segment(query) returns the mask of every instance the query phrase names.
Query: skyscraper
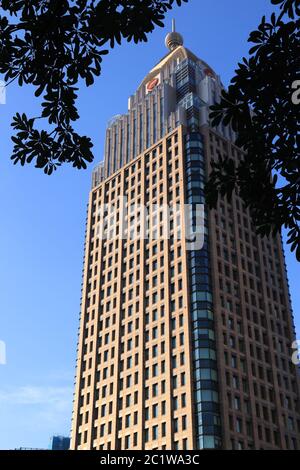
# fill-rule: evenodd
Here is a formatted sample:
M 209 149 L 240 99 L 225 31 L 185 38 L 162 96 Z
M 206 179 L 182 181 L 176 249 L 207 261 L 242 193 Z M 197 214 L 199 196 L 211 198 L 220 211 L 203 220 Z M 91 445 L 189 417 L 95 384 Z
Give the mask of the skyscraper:
M 69 450 L 70 446 L 70 438 L 68 437 L 63 436 L 59 435 L 54 435 L 56 436 L 52 436 L 50 442 L 50 450 Z
M 234 196 L 232 201 L 220 200 L 216 211 L 208 211 L 205 206 L 203 188 L 212 161 L 220 157 L 242 158 L 242 151 L 234 145 L 235 137 L 230 127 L 211 128 L 208 107 L 217 101 L 223 87 L 220 78 L 211 67 L 183 46 L 183 37 L 174 30 L 166 37 L 167 54 L 147 75 L 129 101 L 129 113 L 112 118 L 106 131 L 105 161 L 95 169 L 88 207 L 81 311 L 71 445 L 72 449 L 300 449 L 299 380 L 296 368 L 291 359 L 295 334 L 281 237 L 263 239 L 257 236 L 248 211 L 239 197 Z M 189 236 L 195 228 L 199 246 Z M 198 207 L 202 222 L 198 233 Z M 182 217 L 188 211 L 190 218 Z

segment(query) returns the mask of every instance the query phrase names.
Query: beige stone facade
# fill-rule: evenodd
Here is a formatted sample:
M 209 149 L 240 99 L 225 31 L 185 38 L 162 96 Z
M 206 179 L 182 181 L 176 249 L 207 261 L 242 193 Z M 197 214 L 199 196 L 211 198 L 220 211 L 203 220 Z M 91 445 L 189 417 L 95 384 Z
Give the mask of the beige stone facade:
M 241 151 L 233 144 L 234 134 L 230 128 L 211 129 L 207 110 L 222 88 L 220 79 L 208 66 L 180 44 L 176 47 L 177 36 L 171 36 L 172 50 L 148 75 L 130 101 L 128 114 L 114 118 L 108 126 L 104 161 L 95 171 L 88 205 L 84 269 L 71 440 L 71 449 L 133 449 L 187 450 L 200 449 L 300 449 L 299 374 L 291 359 L 295 335 L 281 238 L 262 239 L 256 235 L 249 213 L 236 195 L 231 202 L 220 200 L 216 211 L 205 210 L 203 249 L 191 253 L 186 236 L 187 227 L 181 218 L 182 237 L 177 237 L 175 218 L 171 213 L 168 235 L 165 231 L 165 213 L 153 215 L 155 205 L 173 207 L 204 202 L 203 188 L 212 160 L 222 157 L 241 159 Z M 145 237 L 136 213 L 127 213 L 130 205 L 146 207 L 150 229 L 157 228 L 156 236 Z M 114 206 L 114 218 L 101 209 L 106 205 Z M 133 223 L 141 230 L 133 235 L 131 229 Z

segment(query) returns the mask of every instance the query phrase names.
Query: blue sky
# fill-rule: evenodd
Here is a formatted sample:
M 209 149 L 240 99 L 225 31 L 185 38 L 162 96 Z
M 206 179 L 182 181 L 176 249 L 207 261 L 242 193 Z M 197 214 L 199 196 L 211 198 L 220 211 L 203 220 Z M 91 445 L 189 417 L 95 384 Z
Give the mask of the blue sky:
M 33 97 L 32 89 L 13 86 L 7 91 L 7 105 L 0 105 L 0 208 L 1 219 L 0 240 L 0 340 L 5 341 L 7 349 L 7 365 L 0 365 L 0 448 L 33 447 L 47 447 L 52 433 L 69 434 L 70 427 L 80 296 L 86 208 L 93 164 L 85 172 L 65 167 L 49 178 L 33 167 L 12 166 L 11 159 L 10 123 L 15 112 L 24 111 L 31 116 L 39 115 L 39 101 Z M 274 10 L 269 0 L 216 0 L 209 2 L 202 0 L 190 0 L 188 4 L 176 8 L 168 15 L 165 29 L 156 29 L 145 45 L 125 44 L 116 48 L 104 58 L 102 75 L 94 87 L 88 89 L 81 87 L 79 105 L 81 119 L 77 124 L 78 132 L 92 137 L 94 143 L 95 163 L 102 160 L 106 123 L 115 114 L 127 112 L 127 100 L 153 65 L 166 53 L 164 38 L 170 27 L 172 17 L 176 18 L 177 28 L 185 37 L 185 45 L 211 65 L 221 76 L 225 85 L 229 83 L 237 63 L 248 51 L 247 34 L 257 26 L 262 15 Z M 295 317 L 300 337 L 300 296 L 298 287 L 299 265 L 287 249 L 286 253 Z

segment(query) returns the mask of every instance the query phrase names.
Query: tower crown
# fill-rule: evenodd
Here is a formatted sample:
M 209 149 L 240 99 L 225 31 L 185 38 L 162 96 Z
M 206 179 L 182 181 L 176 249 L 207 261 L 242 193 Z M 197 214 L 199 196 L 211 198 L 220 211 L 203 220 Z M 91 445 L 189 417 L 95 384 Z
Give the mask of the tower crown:
M 165 40 L 165 44 L 167 48 L 171 51 L 172 51 L 178 47 L 183 45 L 184 41 L 182 36 L 180 33 L 176 32 L 175 24 L 175 20 L 173 18 L 172 23 L 172 32 L 167 35 Z

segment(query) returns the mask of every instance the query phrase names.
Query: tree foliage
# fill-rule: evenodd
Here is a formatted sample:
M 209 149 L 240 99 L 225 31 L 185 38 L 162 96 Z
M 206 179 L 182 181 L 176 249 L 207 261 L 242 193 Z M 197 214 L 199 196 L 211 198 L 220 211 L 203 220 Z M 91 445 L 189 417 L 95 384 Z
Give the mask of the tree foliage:
M 16 80 L 20 86 L 30 84 L 35 87 L 35 95 L 43 97 L 41 117 L 29 118 L 24 114 L 16 113 L 12 125 L 17 134 L 12 139 L 14 143 L 12 159 L 16 165 L 34 162 L 36 167 L 43 169 L 45 173 L 50 174 L 64 163 L 70 163 L 78 169 L 85 168 L 93 159 L 91 138 L 77 134 L 72 125 L 79 117 L 76 104 L 79 80 L 84 80 L 89 87 L 101 73 L 103 56 L 108 53 L 107 47 L 113 47 L 124 39 L 136 42 L 147 41 L 147 34 L 153 31 L 155 26 L 164 26 L 163 22 L 166 13 L 175 3 L 179 5 L 189 0 L 29 0 L 1 0 L 0 5 L 5 15 L 0 14 L 0 72 L 8 84 Z M 36 129 L 37 119 L 46 119 L 53 128 L 50 132 Z
M 268 22 L 264 16 L 258 29 L 250 34 L 249 40 L 252 44 L 248 59 L 244 58 L 240 64 L 228 90 L 223 91 L 220 102 L 211 108 L 212 125 L 230 124 L 237 133 L 237 145 L 245 151 L 245 156 L 238 164 L 230 158 L 220 159 L 214 164 L 206 188 L 207 200 L 211 208 L 216 207 L 219 195 L 230 199 L 234 191 L 241 196 L 251 213 L 259 234 L 264 235 L 277 234 L 284 225 L 288 230 L 288 240 L 292 251 L 296 250 L 296 257 L 300 262 L 300 211 L 299 204 L 300 198 L 299 115 L 300 107 L 292 99 L 294 82 L 300 79 L 300 51 L 299 22 L 300 0 L 272 0 L 272 4 L 280 6 L 280 15 L 273 14 Z

